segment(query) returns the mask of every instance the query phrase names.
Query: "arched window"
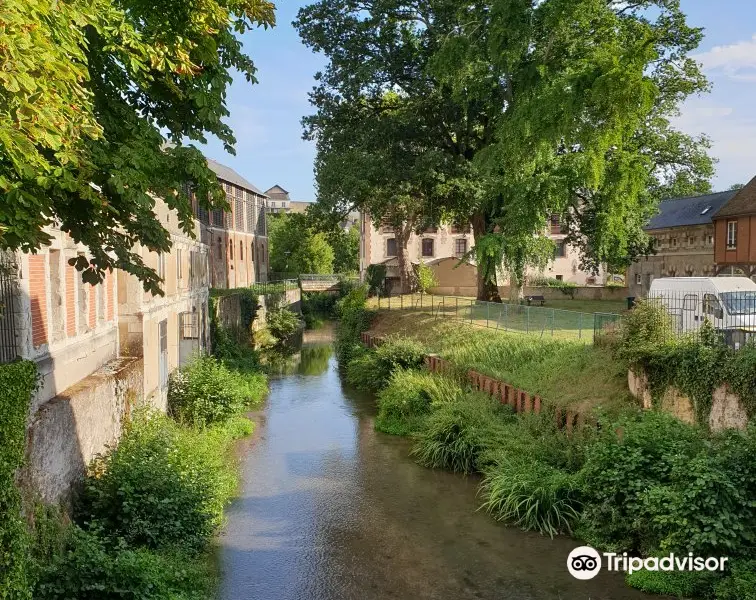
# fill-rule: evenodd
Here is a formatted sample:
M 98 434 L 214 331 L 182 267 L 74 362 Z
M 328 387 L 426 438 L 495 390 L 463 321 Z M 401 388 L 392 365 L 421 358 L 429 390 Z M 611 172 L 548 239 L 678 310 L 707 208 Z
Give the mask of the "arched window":
M 253 241 L 250 245 L 250 251 L 249 258 L 250 256 L 250 261 L 254 262 L 254 243 Z
M 229 243 L 229 245 L 230 259 L 233 260 L 234 259 L 233 250 L 233 243 L 232 239 Z
M 243 245 L 242 241 L 239 241 L 239 258 L 242 262 L 244 260 L 243 253 Z

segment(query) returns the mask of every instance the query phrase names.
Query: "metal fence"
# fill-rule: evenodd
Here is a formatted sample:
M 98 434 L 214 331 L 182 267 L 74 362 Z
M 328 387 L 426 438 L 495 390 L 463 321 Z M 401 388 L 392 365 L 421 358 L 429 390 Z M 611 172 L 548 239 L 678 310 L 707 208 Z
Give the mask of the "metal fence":
M 697 339 L 706 331 L 713 332 L 721 337 L 729 345 L 737 349 L 750 340 L 756 339 L 756 289 L 750 289 L 745 282 L 739 283 L 735 280 L 740 278 L 721 278 L 721 285 L 707 289 L 677 290 L 654 290 L 642 303 L 658 309 L 646 312 L 649 323 L 659 335 Z
M 7 252 L 0 252 L 0 363 L 10 362 L 17 357 L 16 334 L 16 326 L 15 322 L 17 285 L 16 276 L 17 268 L 14 254 Z
M 417 294 L 399 296 L 371 298 L 371 305 L 379 309 L 424 312 L 436 318 L 453 319 L 475 325 L 503 331 L 508 331 L 530 335 L 580 341 L 584 343 L 592 343 L 615 329 L 621 321 L 621 315 L 606 313 L 589 313 L 542 307 L 513 304 L 488 302 L 460 297 Z
M 279 294 L 291 290 L 299 289 L 299 281 L 296 279 L 284 279 L 286 280 L 271 281 L 254 283 L 249 287 L 253 292 L 260 295 Z

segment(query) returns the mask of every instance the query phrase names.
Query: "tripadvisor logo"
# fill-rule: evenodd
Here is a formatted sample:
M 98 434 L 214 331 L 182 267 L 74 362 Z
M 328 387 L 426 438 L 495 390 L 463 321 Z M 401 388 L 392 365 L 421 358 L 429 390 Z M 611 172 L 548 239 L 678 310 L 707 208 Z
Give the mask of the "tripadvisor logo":
M 691 553 L 680 556 L 670 552 L 669 556 L 644 558 L 622 554 L 606 552 L 601 554 L 590 546 L 580 546 L 571 551 L 567 559 L 567 568 L 572 576 L 581 580 L 591 579 L 597 575 L 601 569 L 603 563 L 607 571 L 625 572 L 629 574 L 642 570 L 653 571 L 724 571 L 728 557 L 696 557 Z

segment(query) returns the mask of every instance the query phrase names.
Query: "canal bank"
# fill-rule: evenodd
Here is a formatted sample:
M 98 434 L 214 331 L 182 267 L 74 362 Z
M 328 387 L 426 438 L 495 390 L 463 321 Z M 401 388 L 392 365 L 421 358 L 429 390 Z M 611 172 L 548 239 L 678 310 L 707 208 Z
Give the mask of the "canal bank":
M 603 573 L 590 581 L 577 581 L 566 570 L 567 554 L 578 544 L 569 538 L 554 539 L 498 524 L 477 509 L 477 479 L 419 467 L 409 456 L 409 441 L 374 431 L 375 404 L 372 397 L 357 394 L 343 386 L 334 356 L 324 360 L 324 348 L 331 348 L 322 331 L 306 332 L 299 362 L 293 373 L 271 381 L 267 405 L 258 415 L 256 439 L 243 458 L 241 493 L 227 511 L 227 526 L 221 539 L 222 599 L 231 600 L 434 598 L 468 598 L 528 600 L 585 599 L 626 600 L 652 597 L 626 587 L 621 577 Z

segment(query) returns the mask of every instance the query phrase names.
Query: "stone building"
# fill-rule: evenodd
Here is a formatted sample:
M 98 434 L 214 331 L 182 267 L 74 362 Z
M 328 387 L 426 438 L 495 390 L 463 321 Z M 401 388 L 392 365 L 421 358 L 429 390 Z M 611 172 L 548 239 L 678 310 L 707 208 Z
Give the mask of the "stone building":
M 715 246 L 714 257 L 717 275 L 741 275 L 751 277 L 756 276 L 756 177 L 744 187 L 736 191 L 731 199 L 717 211 L 713 218 L 715 230 Z
M 201 227 L 201 241 L 209 247 L 210 264 L 209 269 L 211 287 L 224 289 L 250 286 L 254 282 L 267 281 L 268 267 L 268 244 L 265 214 L 268 197 L 252 184 L 232 169 L 209 159 L 207 164 L 216 174 L 226 195 L 231 210 L 214 210 L 209 213 L 197 205 L 194 199 L 195 213 L 199 219 Z
M 659 206 L 659 212 L 650 221 L 645 229 L 654 241 L 655 253 L 638 259 L 628 270 L 628 288 L 631 296 L 645 297 L 653 280 L 660 277 L 701 276 L 715 276 L 717 272 L 714 255 L 715 239 L 715 227 L 712 219 L 737 193 L 733 190 L 694 197 L 675 198 L 662 201 Z

